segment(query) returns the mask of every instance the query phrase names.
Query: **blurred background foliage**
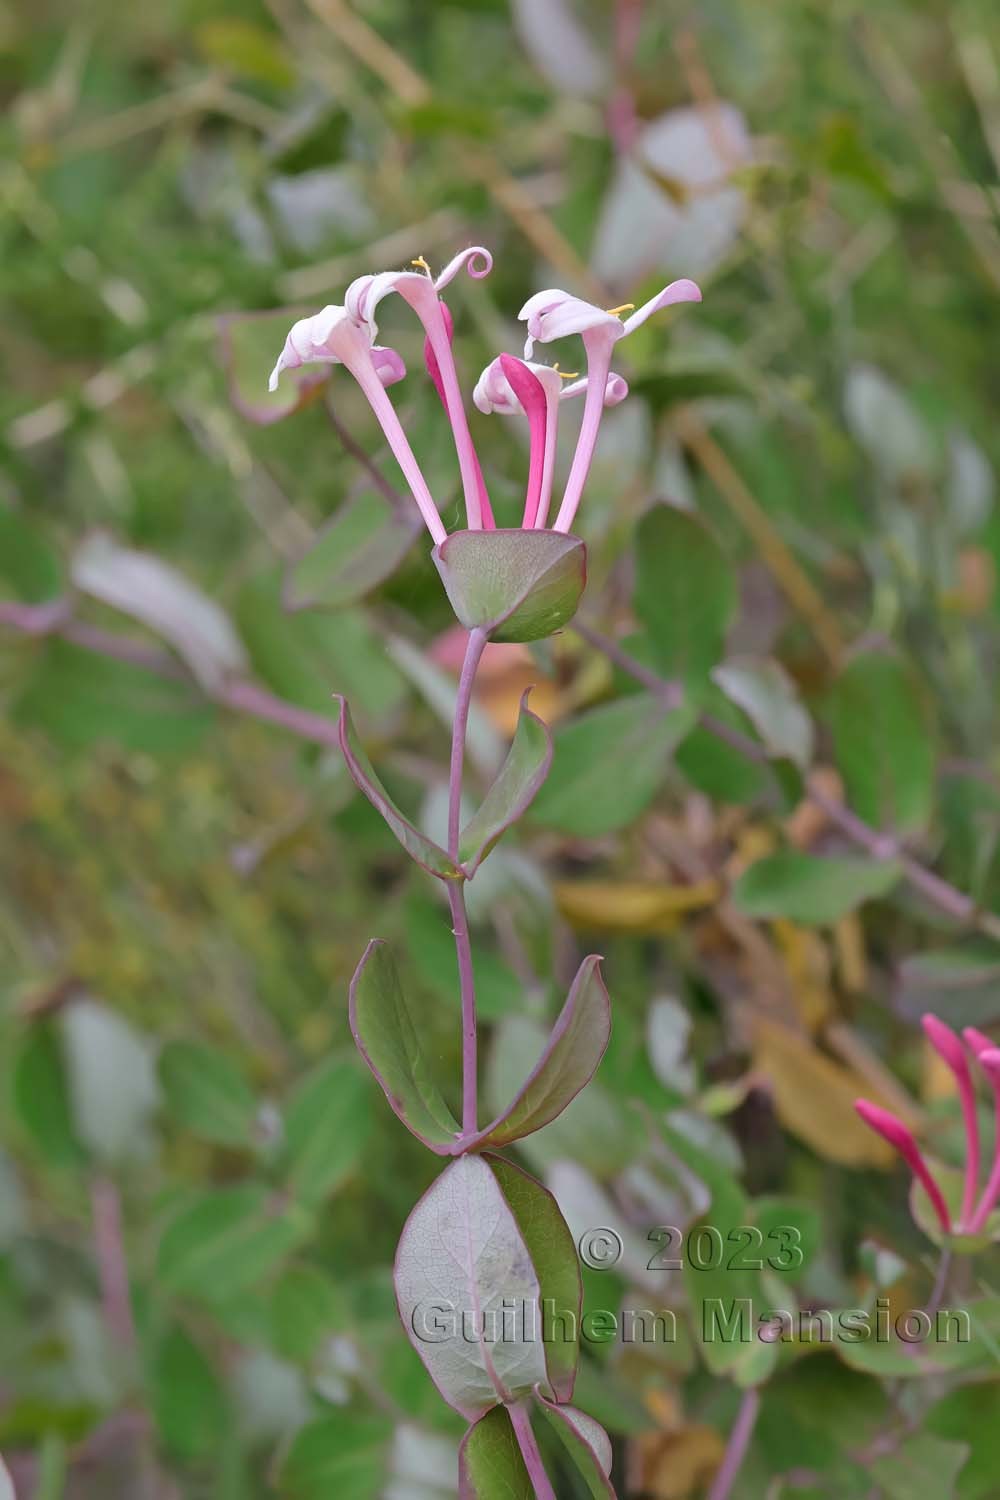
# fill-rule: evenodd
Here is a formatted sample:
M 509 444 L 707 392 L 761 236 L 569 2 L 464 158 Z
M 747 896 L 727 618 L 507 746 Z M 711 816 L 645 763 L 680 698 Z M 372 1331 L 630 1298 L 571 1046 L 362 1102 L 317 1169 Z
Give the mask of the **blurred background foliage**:
M 674 275 L 699 279 L 705 304 L 649 325 L 620 350 L 633 397 L 607 418 L 579 526 L 591 550 L 588 629 L 491 656 L 476 707 L 470 760 L 480 775 L 495 764 L 524 686 L 558 730 L 555 771 L 527 826 L 495 855 L 471 888 L 491 1096 L 502 1101 L 523 1076 L 581 951 L 604 951 L 616 1033 L 597 1081 L 566 1117 L 524 1144 L 523 1161 L 550 1181 L 574 1229 L 629 1222 L 624 1263 L 586 1278 L 591 1306 L 676 1306 L 685 1335 L 675 1345 L 590 1347 L 577 1398 L 614 1432 L 619 1493 L 677 1500 L 705 1494 L 756 1350 L 698 1348 L 700 1300 L 738 1294 L 731 1276 L 647 1272 L 653 1224 L 797 1224 L 808 1252 L 802 1269 L 750 1285 L 772 1305 L 921 1305 L 934 1270 L 931 1248 L 909 1221 L 904 1184 L 849 1107 L 860 1091 L 906 1113 L 946 1161 L 959 1151 L 956 1104 L 913 1023 L 929 1005 L 955 1024 L 1000 1022 L 997 712 L 997 350 L 1000 343 L 1000 46 L 994 0 L 768 0 L 357 0 L 169 0 L 160 6 L 1 4 L 0 329 L 0 807 L 4 818 L 0 1046 L 0 1443 L 21 1497 L 453 1497 L 456 1419 L 441 1405 L 397 1325 L 389 1271 L 401 1223 L 434 1166 L 387 1111 L 349 1045 L 345 986 L 369 935 L 397 940 L 432 1052 L 457 1074 L 455 966 L 443 908 L 354 790 L 322 727 L 268 725 L 267 692 L 332 725 L 331 692 L 347 693 L 371 754 L 408 808 L 439 827 L 456 646 L 423 534 L 364 456 L 381 444 L 349 380 L 268 399 L 266 378 L 291 317 L 338 299 L 353 276 L 484 242 L 497 258 L 491 278 L 454 288 L 458 354 L 468 388 L 497 348 L 518 349 L 515 313 L 529 292 L 553 284 L 609 303 L 643 299 Z M 774 1352 L 739 1496 L 997 1496 L 997 1366 L 992 1333 L 957 1372 L 932 1362 L 919 1382 L 868 1346 Z M 385 336 L 409 356 L 401 409 L 450 528 L 460 522 L 456 471 L 411 327 L 387 307 Z M 517 424 L 473 418 L 500 520 L 517 523 L 526 454 Z M 684 687 L 710 723 L 677 725 L 600 647 L 606 636 Z M 995 1328 L 989 1255 L 964 1268 L 952 1290 Z M 899 859 L 917 859 L 951 883 L 939 890 Z M 845 798 L 876 842 L 837 816 Z M 93 631 L 129 641 L 116 660 Z

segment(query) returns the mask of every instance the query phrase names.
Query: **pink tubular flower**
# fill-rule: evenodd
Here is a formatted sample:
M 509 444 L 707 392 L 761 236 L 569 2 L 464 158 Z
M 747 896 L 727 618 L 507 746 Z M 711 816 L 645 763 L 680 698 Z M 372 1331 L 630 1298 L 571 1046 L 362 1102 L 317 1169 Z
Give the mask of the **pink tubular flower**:
M 955 1076 L 959 1093 L 967 1142 L 965 1180 L 960 1223 L 970 1222 L 977 1192 L 980 1168 L 980 1156 L 977 1109 L 974 1088 L 967 1058 L 960 1039 L 950 1028 L 929 1012 L 922 1017 L 923 1030 L 931 1044 Z
M 627 309 L 605 310 L 557 289 L 537 293 L 524 304 L 518 317 L 528 325 L 524 359 L 531 360 L 535 342 L 548 342 L 575 334 L 582 336 L 587 359 L 586 398 L 579 439 L 560 507 L 553 529 L 567 533 L 571 528 L 594 453 L 601 415 L 606 401 L 612 353 L 616 343 L 639 327 L 657 310 L 676 303 L 701 301 L 701 291 L 693 281 L 682 279 L 670 284 L 623 322 L 618 313 Z
M 996 1141 L 994 1162 L 981 1198 L 969 1225 L 970 1233 L 980 1233 L 985 1227 L 988 1219 L 1000 1198 L 1000 1049 L 991 1045 L 978 1051 L 978 1061 L 990 1082 L 995 1094 Z
M 866 1100 L 860 1099 L 855 1102 L 855 1109 L 864 1122 L 891 1145 L 902 1157 L 924 1188 L 933 1206 L 942 1228 L 947 1234 L 952 1230 L 950 1214 L 938 1184 L 931 1173 L 911 1131 L 895 1116 L 888 1111 Z
M 385 389 L 405 375 L 403 361 L 395 351 L 377 343 L 377 307 L 388 294 L 397 293 L 415 312 L 425 333 L 424 359 L 451 427 L 462 483 L 469 531 L 495 531 L 495 520 L 467 420 L 452 349 L 452 317 L 440 294 L 463 269 L 477 279 L 490 273 L 493 258 L 483 247 L 470 247 L 454 257 L 435 279 L 422 257 L 405 270 L 361 276 L 348 287 L 343 305 L 332 305 L 292 326 L 269 382 L 274 391 L 282 371 L 312 362 L 343 364 L 358 381 L 376 416 L 438 548 L 448 539 L 439 511 Z M 521 530 L 546 530 L 549 525 L 559 407 L 565 399 L 584 394 L 584 412 L 575 456 L 553 531 L 569 533 L 593 454 L 602 408 L 619 403 L 629 393 L 626 381 L 609 369 L 613 345 L 663 306 L 702 298 L 693 281 L 675 281 L 623 322 L 616 311 L 606 311 L 558 290 L 539 293 L 525 304 L 520 315 L 529 328 L 524 360 L 503 353 L 485 369 L 474 391 L 474 402 L 481 411 L 522 412 L 528 419 L 530 441 L 529 469 Z M 557 367 L 531 361 L 533 342 L 560 338 L 573 332 L 582 335 L 589 364 L 584 378 L 562 376 Z
M 974 1085 L 967 1054 L 955 1032 L 932 1013 L 922 1017 L 923 1029 L 930 1043 L 952 1071 L 958 1087 L 966 1138 L 965 1177 L 961 1210 L 957 1224 L 953 1226 L 943 1195 L 910 1131 L 894 1116 L 866 1100 L 858 1100 L 855 1107 L 863 1120 L 899 1152 L 923 1186 L 946 1233 L 975 1235 L 982 1233 L 1000 1197 L 1000 1049 L 983 1033 L 971 1027 L 964 1029 L 963 1037 L 969 1052 L 975 1057 L 992 1086 L 995 1095 L 997 1122 L 993 1164 L 986 1184 L 977 1202 L 980 1173 L 980 1149 L 978 1119 Z

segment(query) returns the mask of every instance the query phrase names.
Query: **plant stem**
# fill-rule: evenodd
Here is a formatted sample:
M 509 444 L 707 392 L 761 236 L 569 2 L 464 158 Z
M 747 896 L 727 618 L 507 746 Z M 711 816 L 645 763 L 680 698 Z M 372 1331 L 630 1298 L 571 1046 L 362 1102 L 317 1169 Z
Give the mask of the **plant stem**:
M 120 1348 L 131 1349 L 135 1342 L 135 1331 L 131 1305 L 128 1270 L 125 1256 L 120 1197 L 115 1183 L 106 1177 L 97 1177 L 92 1181 L 90 1191 L 95 1251 L 105 1320 L 109 1332 Z
M 531 1427 L 529 1409 L 525 1404 L 517 1403 L 507 1408 L 519 1447 L 535 1492 L 536 1500 L 556 1500 L 555 1492 L 545 1471 L 541 1455 Z
M 710 1490 L 708 1500 L 727 1500 L 741 1468 L 753 1433 L 759 1411 L 760 1397 L 758 1389 L 753 1387 L 744 1392 L 736 1418 L 730 1433 L 725 1453 Z
M 478 1117 L 478 1051 L 474 977 L 463 881 L 448 881 L 448 893 L 459 973 L 462 1019 L 463 1133 L 475 1134 Z M 476 672 L 487 642 L 487 633 L 478 628 L 470 631 L 456 696 L 449 777 L 448 854 L 458 863 L 461 819 L 461 804 L 466 732 Z

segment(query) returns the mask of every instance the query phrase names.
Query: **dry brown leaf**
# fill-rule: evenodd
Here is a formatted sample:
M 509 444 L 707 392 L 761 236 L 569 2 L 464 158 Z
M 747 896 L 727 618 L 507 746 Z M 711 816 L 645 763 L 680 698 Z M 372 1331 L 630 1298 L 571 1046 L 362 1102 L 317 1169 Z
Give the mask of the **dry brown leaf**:
M 639 934 L 673 931 L 684 914 L 711 906 L 719 899 L 721 887 L 715 881 L 705 880 L 694 884 L 667 884 L 656 882 L 563 881 L 555 883 L 554 892 L 557 908 L 575 928 Z
M 822 1158 L 846 1166 L 888 1166 L 895 1157 L 890 1147 L 862 1123 L 853 1105 L 858 1096 L 872 1097 L 871 1083 L 855 1070 L 834 1062 L 819 1051 L 809 1038 L 759 1016 L 753 1025 L 754 1067 L 770 1081 L 775 1109 L 782 1124 Z
M 719 1465 L 725 1450 L 723 1438 L 717 1430 L 702 1423 L 692 1423 L 674 1432 L 648 1435 L 638 1440 L 642 1491 L 659 1500 L 687 1500 L 702 1493 Z
M 834 1012 L 834 1000 L 829 988 L 829 958 L 823 937 L 817 932 L 799 927 L 784 919 L 777 919 L 771 924 L 774 936 L 783 957 L 796 1007 L 809 1032 L 816 1032 Z
M 867 987 L 867 967 L 863 928 L 857 912 L 846 914 L 834 927 L 833 934 L 836 951 L 838 976 L 845 992 L 850 995 L 862 994 Z

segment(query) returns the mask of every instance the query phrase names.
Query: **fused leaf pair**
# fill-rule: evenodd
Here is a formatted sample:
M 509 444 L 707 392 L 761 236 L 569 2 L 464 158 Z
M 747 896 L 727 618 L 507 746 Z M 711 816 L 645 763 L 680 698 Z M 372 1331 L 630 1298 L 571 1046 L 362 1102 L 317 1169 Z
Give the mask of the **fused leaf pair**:
M 607 1436 L 596 1422 L 568 1405 L 572 1398 L 578 1359 L 582 1285 L 571 1234 L 552 1195 L 533 1178 L 497 1155 L 465 1155 L 448 1166 L 413 1209 L 399 1242 L 394 1275 L 399 1312 L 408 1336 L 443 1398 L 471 1422 L 460 1452 L 460 1496 L 465 1500 L 492 1500 L 501 1492 L 521 1500 L 533 1500 L 536 1492 L 516 1434 L 532 1421 L 552 1428 L 594 1496 L 614 1496 L 607 1478 L 611 1456 Z
M 370 943 L 351 982 L 350 1022 L 355 1041 L 399 1119 L 435 1154 L 446 1156 L 504 1146 L 535 1132 L 557 1117 L 592 1078 L 610 1038 L 610 1003 L 600 972 L 600 959 L 592 955 L 583 961 L 539 1060 L 512 1102 L 490 1125 L 470 1136 L 463 1136 L 427 1066 L 389 948 L 381 939 Z
M 535 1500 L 536 1491 L 521 1452 L 508 1408 L 500 1406 L 487 1413 L 468 1429 L 460 1449 L 459 1500 L 491 1500 L 500 1493 L 512 1500 Z M 524 1418 L 540 1429 L 550 1429 L 557 1439 L 558 1450 L 584 1482 L 584 1492 L 594 1497 L 614 1497 L 610 1474 L 612 1455 L 610 1442 L 603 1428 L 592 1418 L 572 1406 L 554 1404 L 537 1390 L 534 1399 L 524 1407 Z
M 545 638 L 566 624 L 574 616 L 587 580 L 586 547 L 579 538 L 550 530 L 527 530 L 517 528 L 488 531 L 464 531 L 453 533 L 431 553 L 456 617 L 468 629 L 481 628 L 498 642 L 525 642 Z
M 471 817 L 461 834 L 456 859 L 420 831 L 394 803 L 367 756 L 354 725 L 345 698 L 337 696 L 340 707 L 339 734 L 341 748 L 352 779 L 380 815 L 410 856 L 433 876 L 446 881 L 470 879 L 509 826 L 525 812 L 544 781 L 552 760 L 552 741 L 546 724 L 526 707 L 527 691 L 522 699 L 517 728 L 506 759 L 478 811 Z

